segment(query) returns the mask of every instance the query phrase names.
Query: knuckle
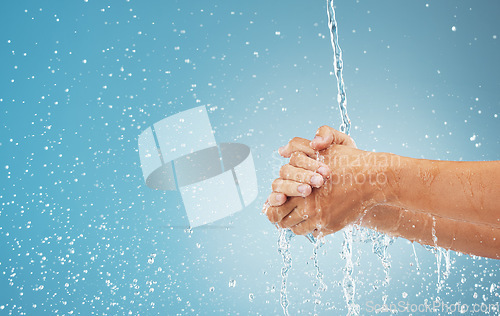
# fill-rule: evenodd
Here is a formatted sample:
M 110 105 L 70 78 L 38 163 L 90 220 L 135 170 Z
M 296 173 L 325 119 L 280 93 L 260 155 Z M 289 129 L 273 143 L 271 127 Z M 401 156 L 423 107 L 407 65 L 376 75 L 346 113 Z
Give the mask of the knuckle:
M 298 172 L 295 176 L 297 182 L 305 183 L 309 181 L 312 176 L 310 175 L 310 171 L 306 170 L 301 170 L 301 172 Z
M 304 156 L 305 155 L 301 152 L 293 152 L 290 158 L 290 163 L 293 164 L 297 164 Z
M 281 178 L 285 178 L 287 174 L 289 171 L 289 164 L 287 164 L 283 165 L 280 169 L 280 176 Z
M 301 139 L 300 137 L 295 137 L 291 139 L 289 143 L 291 145 L 297 144 L 300 143 Z
M 330 127 L 326 125 L 322 125 L 322 126 L 318 128 L 317 133 L 317 134 L 324 130 L 330 129 L 328 128 Z
M 279 188 L 282 182 L 283 181 L 279 178 L 277 179 L 275 179 L 272 183 L 272 187 L 273 191 L 276 191 L 277 188 Z

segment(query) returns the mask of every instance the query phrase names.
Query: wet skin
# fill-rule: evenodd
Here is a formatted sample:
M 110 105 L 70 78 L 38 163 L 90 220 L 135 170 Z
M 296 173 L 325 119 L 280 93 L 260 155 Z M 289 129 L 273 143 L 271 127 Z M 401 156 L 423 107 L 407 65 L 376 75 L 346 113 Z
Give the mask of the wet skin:
M 278 151 L 291 160 L 280 169 L 280 177 L 273 182 L 272 191 L 263 209 L 270 221 L 283 228 L 288 228 L 300 235 L 311 233 L 316 236 L 331 234 L 350 224 L 361 225 L 394 236 L 401 237 L 424 244 L 481 256 L 500 259 L 500 171 L 500 161 L 469 162 L 439 161 L 409 158 L 387 153 L 376 153 L 359 150 L 350 137 L 328 126 L 322 126 L 312 141 L 296 137 Z

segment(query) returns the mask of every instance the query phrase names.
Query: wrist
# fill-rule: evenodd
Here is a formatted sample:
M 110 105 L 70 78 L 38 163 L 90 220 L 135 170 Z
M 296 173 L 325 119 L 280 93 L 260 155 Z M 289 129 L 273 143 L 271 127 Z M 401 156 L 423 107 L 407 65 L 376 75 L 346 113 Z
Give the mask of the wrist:
M 397 198 L 400 194 L 400 189 L 401 177 L 406 164 L 407 164 L 406 157 L 401 157 L 401 156 L 389 153 L 378 153 L 378 159 L 376 159 L 376 167 L 377 171 L 376 178 L 377 187 L 376 198 L 377 204 L 384 205 L 391 205 L 397 201 Z
M 361 226 L 375 230 L 392 236 L 396 233 L 400 223 L 402 209 L 392 206 L 381 204 L 377 204 L 370 209 L 366 211 L 364 215 L 360 220 L 358 224 Z

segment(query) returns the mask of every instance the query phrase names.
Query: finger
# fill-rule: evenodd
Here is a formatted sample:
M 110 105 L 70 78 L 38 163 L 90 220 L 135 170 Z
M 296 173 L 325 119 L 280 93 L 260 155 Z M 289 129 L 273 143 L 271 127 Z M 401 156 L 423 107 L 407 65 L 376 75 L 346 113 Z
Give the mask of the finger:
M 299 223 L 294 226 L 290 227 L 290 228 L 294 234 L 299 235 L 306 235 L 310 233 L 314 233 L 315 229 L 317 231 L 316 225 L 314 220 L 308 219 Z M 313 236 L 316 237 L 318 236 Z
M 291 140 L 290 140 L 288 144 L 280 148 L 279 151 L 280 155 L 286 158 L 289 158 L 293 152 L 302 152 L 311 157 L 315 157 L 316 156 L 315 151 L 314 149 L 310 147 L 310 141 L 306 139 L 298 137 L 296 137 Z
M 289 164 L 283 165 L 280 170 L 280 179 L 291 180 L 297 182 L 308 184 L 314 187 L 318 188 L 322 186 L 324 182 L 323 177 L 319 174 L 302 168 L 298 168 Z
M 266 214 L 267 215 L 268 210 L 270 207 L 271 206 L 268 201 L 270 199 L 268 198 L 264 204 L 262 209 L 262 213 Z
M 331 127 L 324 125 L 319 128 L 316 133 L 316 137 L 311 141 L 310 146 L 314 149 L 318 151 L 324 149 L 328 147 L 332 144 L 343 145 L 356 148 L 356 146 L 353 139 L 347 135 Z
M 272 188 L 273 192 L 283 193 L 288 196 L 299 196 L 306 197 L 313 191 L 310 185 L 290 180 L 286 180 L 279 178 L 274 180 L 272 184 Z
M 292 211 L 297 205 L 297 201 L 292 199 L 291 199 L 287 201 L 287 202 L 280 206 L 274 207 L 269 207 L 268 210 L 266 214 L 270 222 L 274 223 L 278 223 L 279 222 Z
M 278 226 L 282 228 L 290 228 L 302 222 L 307 220 L 309 216 L 304 211 L 304 210 L 297 208 L 294 209 L 294 210 L 285 216 L 282 220 L 278 222 Z
M 272 192 L 268 198 L 268 200 L 267 200 L 270 206 L 279 206 L 285 203 L 287 199 L 287 197 L 285 194 L 277 192 Z
M 329 178 L 331 171 L 328 166 L 324 163 L 315 159 L 309 157 L 301 152 L 293 152 L 290 158 L 289 164 L 296 167 L 300 168 L 305 169 L 319 173 L 324 177 Z

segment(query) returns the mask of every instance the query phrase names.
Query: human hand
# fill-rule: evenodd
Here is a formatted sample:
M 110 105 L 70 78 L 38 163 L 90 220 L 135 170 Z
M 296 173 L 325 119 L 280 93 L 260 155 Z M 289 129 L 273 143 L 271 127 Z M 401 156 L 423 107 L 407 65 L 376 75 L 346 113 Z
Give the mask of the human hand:
M 297 137 L 293 138 L 287 145 L 280 148 L 279 151 L 280 155 L 286 158 L 290 158 L 289 164 L 284 165 L 280 170 L 280 177 L 273 182 L 273 190 L 266 202 L 272 206 L 279 206 L 285 203 L 288 196 L 308 196 L 312 191 L 312 187 L 320 187 L 324 183 L 324 179 L 329 177 L 330 171 L 328 167 L 323 163 L 317 160 L 317 151 L 323 150 L 334 144 L 356 148 L 354 140 L 347 135 L 328 126 L 324 125 L 317 130 L 315 137 L 312 141 Z
M 383 182 L 385 175 L 383 166 L 378 163 L 385 161 L 381 155 L 356 149 L 354 142 L 350 137 L 331 128 L 324 126 L 318 130 L 317 137 L 311 142 L 301 138 L 295 138 L 286 146 L 280 149 L 280 154 L 291 158 L 290 162 L 291 168 L 285 165 L 280 173 L 280 178 L 273 182 L 273 192 L 268 199 L 266 213 L 270 221 L 284 228 L 289 228 L 295 233 L 301 235 L 312 233 L 316 236 L 321 232 L 325 235 L 335 232 L 356 221 L 360 218 L 364 211 L 385 200 L 385 198 L 379 182 Z M 297 195 L 298 188 L 312 178 L 313 171 L 318 171 L 324 164 L 332 171 L 325 175 L 327 181 L 319 188 L 306 190 Z M 333 143 L 331 147 L 316 154 L 315 149 L 322 149 Z M 316 155 L 325 162 L 312 159 Z

